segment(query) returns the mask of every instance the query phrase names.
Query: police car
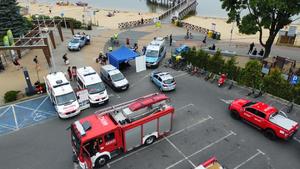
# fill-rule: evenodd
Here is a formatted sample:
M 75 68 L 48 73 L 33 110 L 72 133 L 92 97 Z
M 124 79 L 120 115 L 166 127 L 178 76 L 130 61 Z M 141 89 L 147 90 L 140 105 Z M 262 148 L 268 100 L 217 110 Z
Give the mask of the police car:
M 175 90 L 176 84 L 175 80 L 172 75 L 167 72 L 163 72 L 155 71 L 151 73 L 150 78 L 150 79 L 155 85 L 159 87 L 160 91 L 168 91 Z
M 165 39 L 161 37 L 157 37 L 147 46 L 145 54 L 146 60 L 146 65 L 148 68 L 153 67 L 158 67 L 160 61 L 165 57 L 167 49 L 166 48 L 166 43 Z
M 90 44 L 90 39 L 89 35 L 84 35 L 76 34 L 73 38 L 68 44 L 68 47 L 69 51 L 76 50 L 80 51 L 82 47 L 84 47 L 86 45 Z

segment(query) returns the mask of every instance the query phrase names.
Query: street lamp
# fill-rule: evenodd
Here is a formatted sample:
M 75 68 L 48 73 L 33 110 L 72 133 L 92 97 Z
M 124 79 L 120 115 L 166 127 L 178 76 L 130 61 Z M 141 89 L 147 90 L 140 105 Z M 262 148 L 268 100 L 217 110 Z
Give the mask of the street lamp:
M 234 28 L 234 23 L 236 22 L 233 22 L 232 25 L 230 39 L 229 46 L 231 46 L 232 37 Z

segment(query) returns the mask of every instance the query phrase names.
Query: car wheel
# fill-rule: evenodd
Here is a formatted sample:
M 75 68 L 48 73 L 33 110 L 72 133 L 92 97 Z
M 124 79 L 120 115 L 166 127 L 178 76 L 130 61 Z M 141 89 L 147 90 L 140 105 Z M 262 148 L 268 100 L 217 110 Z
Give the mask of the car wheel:
M 108 156 L 101 156 L 98 158 L 97 159 L 95 163 L 95 166 L 99 167 L 103 167 L 108 161 L 109 160 Z
M 264 131 L 264 135 L 271 140 L 275 140 L 277 136 L 276 136 L 275 132 L 271 129 L 267 129 Z
M 160 86 L 160 91 L 163 92 L 163 88 L 161 87 Z
M 238 112 L 234 110 L 232 110 L 231 113 L 231 117 L 237 120 L 240 120 L 241 118 Z
M 81 47 L 78 47 L 78 51 L 82 50 L 81 49 Z
M 145 142 L 145 145 L 150 145 L 155 141 L 156 137 L 155 136 L 151 136 L 147 138 Z

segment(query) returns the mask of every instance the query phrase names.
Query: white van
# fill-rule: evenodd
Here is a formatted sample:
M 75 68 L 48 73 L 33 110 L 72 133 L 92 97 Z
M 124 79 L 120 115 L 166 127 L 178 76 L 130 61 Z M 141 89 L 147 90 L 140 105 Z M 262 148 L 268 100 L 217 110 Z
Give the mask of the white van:
M 109 97 L 106 90 L 105 86 L 100 77 L 92 67 L 88 66 L 88 67 L 77 68 L 77 85 L 79 88 L 80 89 L 87 89 L 89 94 L 89 101 L 91 105 L 97 105 L 106 103 L 109 101 Z
M 80 108 L 76 95 L 73 90 L 69 82 L 66 78 L 63 72 L 54 72 L 56 73 L 52 73 L 48 74 L 45 78 L 45 81 L 47 92 L 50 97 L 51 100 L 54 105 L 57 112 L 60 118 L 68 118 L 76 115 L 80 113 Z
M 102 66 L 100 71 L 101 79 L 110 86 L 111 86 L 111 88 L 117 91 L 123 91 L 128 89 L 129 88 L 129 84 L 127 80 L 124 76 L 117 68 L 112 65 L 108 64 L 109 65 Z
M 155 67 L 156 69 L 159 65 L 159 62 L 165 57 L 167 49 L 166 47 L 166 43 L 165 38 L 159 37 L 157 37 L 147 46 L 145 54 L 146 60 L 146 66 L 150 68 L 151 67 Z

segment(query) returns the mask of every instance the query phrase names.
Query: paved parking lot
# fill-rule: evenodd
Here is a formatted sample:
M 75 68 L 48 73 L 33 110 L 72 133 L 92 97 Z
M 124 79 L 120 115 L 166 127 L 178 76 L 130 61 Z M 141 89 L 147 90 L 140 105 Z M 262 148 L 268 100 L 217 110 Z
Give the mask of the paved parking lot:
M 300 142 L 296 140 L 287 141 L 271 141 L 264 137 L 260 131 L 252 127 L 241 121 L 237 121 L 231 118 L 227 110 L 229 100 L 240 97 L 246 97 L 247 91 L 241 88 L 235 87 L 231 90 L 227 90 L 227 86 L 220 88 L 215 84 L 210 83 L 181 71 L 175 71 L 170 69 L 169 71 L 175 76 L 177 83 L 177 87 L 175 91 L 165 93 L 172 99 L 172 104 L 176 109 L 173 130 L 170 135 L 159 140 L 150 146 L 144 147 L 144 146 L 116 158 L 109 162 L 105 168 L 122 169 L 192 169 L 196 166 L 212 156 L 216 156 L 221 163 L 225 166 L 232 169 L 266 169 L 270 168 L 279 169 L 299 169 L 299 158 Z M 78 168 L 80 167 L 72 162 L 72 156 L 69 131 L 67 129 L 72 122 L 78 119 L 93 113 L 98 110 L 106 106 L 89 109 L 83 112 L 77 117 L 65 120 L 56 119 L 22 129 L 16 132 L 6 135 L 0 137 L 0 143 L 1 147 L 0 152 L 1 156 L 0 160 L 1 166 L 7 169 L 14 169 L 18 168 L 23 169 L 67 169 Z M 149 81 L 149 76 L 150 70 L 136 74 L 133 73 L 133 68 L 124 72 L 131 84 L 130 90 L 124 92 L 116 93 L 108 88 L 108 91 L 111 97 L 110 102 L 106 107 L 133 99 L 147 94 L 160 91 Z M 283 104 L 265 96 L 258 99 L 273 104 L 280 109 Z M 297 113 L 297 109 L 288 115 L 293 119 L 299 122 L 300 120 Z M 299 137 L 299 132 L 296 137 Z

